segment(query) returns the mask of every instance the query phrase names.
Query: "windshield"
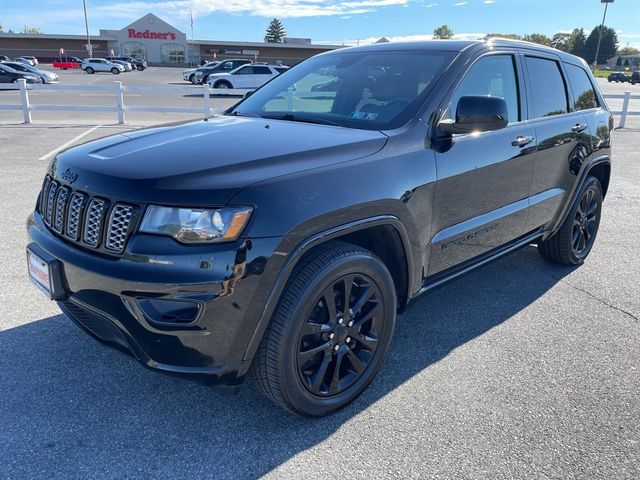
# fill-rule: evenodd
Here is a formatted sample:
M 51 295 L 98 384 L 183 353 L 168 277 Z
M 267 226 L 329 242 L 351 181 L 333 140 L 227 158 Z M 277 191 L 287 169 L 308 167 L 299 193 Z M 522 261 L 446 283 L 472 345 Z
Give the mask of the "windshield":
M 231 114 L 317 123 L 323 123 L 358 129 L 381 130 L 396 128 L 404 124 L 415 114 L 453 55 L 451 52 L 413 51 L 356 51 L 327 54 L 314 57 L 283 73 L 237 105 Z

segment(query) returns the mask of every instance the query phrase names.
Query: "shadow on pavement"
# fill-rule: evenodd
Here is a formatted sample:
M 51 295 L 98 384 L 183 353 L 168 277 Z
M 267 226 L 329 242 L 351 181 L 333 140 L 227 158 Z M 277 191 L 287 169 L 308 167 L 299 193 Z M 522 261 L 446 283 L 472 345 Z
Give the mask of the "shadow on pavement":
M 379 376 L 360 399 L 331 417 L 316 420 L 301 418 L 282 412 L 263 398 L 249 380 L 237 397 L 220 397 L 204 386 L 150 372 L 126 356 L 101 346 L 82 332 L 61 314 L 0 333 L 0 400 L 3 412 L 0 433 L 0 457 L 6 478 L 121 478 L 129 476 L 195 478 L 252 478 L 268 472 L 297 454 L 323 441 L 347 421 L 423 370 L 442 359 L 458 347 L 506 321 L 540 297 L 572 269 L 548 265 L 540 258 L 534 247 L 528 247 L 421 297 L 399 319 L 389 356 Z

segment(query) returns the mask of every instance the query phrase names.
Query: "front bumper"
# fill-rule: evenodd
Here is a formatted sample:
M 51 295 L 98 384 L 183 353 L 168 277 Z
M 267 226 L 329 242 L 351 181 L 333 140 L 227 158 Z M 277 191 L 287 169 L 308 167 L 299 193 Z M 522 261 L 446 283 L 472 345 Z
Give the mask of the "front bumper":
M 63 312 L 84 330 L 102 343 L 132 355 L 145 366 L 166 373 L 189 377 L 202 383 L 235 386 L 240 384 L 250 365 L 245 355 L 270 290 L 271 281 L 263 282 L 266 265 L 279 242 L 279 238 L 253 239 L 206 247 L 185 247 L 167 237 L 140 235 L 132 237 L 123 256 L 118 258 L 110 258 L 82 249 L 54 235 L 47 229 L 38 213 L 33 213 L 27 221 L 28 236 L 37 249 L 61 262 L 61 282 L 65 290 L 58 303 Z M 198 313 L 193 322 L 177 323 L 163 321 L 163 317 L 150 315 L 144 304 L 150 302 L 180 302 L 198 304 Z

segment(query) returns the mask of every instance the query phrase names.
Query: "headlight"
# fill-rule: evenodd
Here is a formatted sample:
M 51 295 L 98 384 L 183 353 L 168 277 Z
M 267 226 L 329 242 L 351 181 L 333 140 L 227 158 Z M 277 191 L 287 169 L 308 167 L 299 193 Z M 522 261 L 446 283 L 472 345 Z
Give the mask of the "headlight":
M 170 236 L 183 243 L 208 243 L 232 241 L 238 238 L 248 222 L 252 211 L 252 207 L 241 207 L 214 209 L 188 208 L 179 208 L 150 205 L 147 209 L 140 228 L 141 232 L 160 234 Z

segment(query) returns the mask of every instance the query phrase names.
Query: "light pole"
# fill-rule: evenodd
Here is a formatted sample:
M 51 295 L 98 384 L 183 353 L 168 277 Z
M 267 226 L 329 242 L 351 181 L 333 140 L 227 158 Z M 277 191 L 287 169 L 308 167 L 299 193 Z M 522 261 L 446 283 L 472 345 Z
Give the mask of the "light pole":
M 90 58 L 92 57 L 92 48 L 89 31 L 88 26 L 87 10 L 86 5 L 86 0 L 83 0 L 84 17 L 87 39 L 87 43 L 86 47 Z
M 604 28 L 608 4 L 614 2 L 614 0 L 601 0 L 601 3 L 604 3 L 605 5 L 604 13 L 602 23 L 599 30 L 599 34 L 597 46 L 594 60 L 593 65 L 594 69 L 598 68 L 597 67 L 597 63 L 599 52 L 602 36 L 603 30 Z

